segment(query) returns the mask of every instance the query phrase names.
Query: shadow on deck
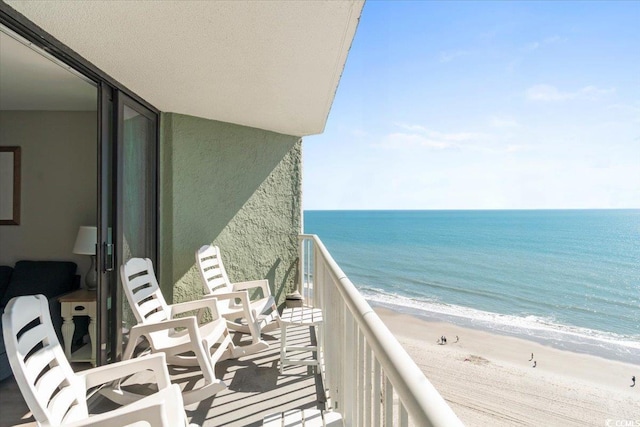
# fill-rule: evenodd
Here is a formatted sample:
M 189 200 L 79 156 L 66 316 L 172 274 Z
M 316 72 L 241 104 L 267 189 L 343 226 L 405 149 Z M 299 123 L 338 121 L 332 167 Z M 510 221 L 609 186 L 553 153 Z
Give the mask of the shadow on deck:
M 270 345 L 270 349 L 238 359 L 229 360 L 216 364 L 216 376 L 224 380 L 228 388 L 212 397 L 185 407 L 186 413 L 191 423 L 206 427 L 221 426 L 261 426 L 264 416 L 276 412 L 282 412 L 292 409 L 324 408 L 325 396 L 321 376 L 316 374 L 314 369 L 306 366 L 287 366 L 281 375 L 279 371 L 280 345 L 280 330 L 262 336 Z M 0 426 L 32 426 L 36 425 L 12 376 L 0 382 L 0 406 L 2 414 L 0 418 Z M 177 383 L 185 390 L 201 385 L 202 378 L 198 369 L 185 369 L 170 367 L 169 371 L 173 382 Z M 287 342 L 296 345 L 311 344 L 315 339 L 310 335 L 308 327 L 288 328 Z M 98 395 L 91 399 L 90 406 L 93 412 L 104 412 L 115 405 Z M 135 377 L 128 380 L 128 387 L 135 389 L 146 383 L 148 379 Z M 235 333 L 234 342 L 238 345 L 250 344 L 250 336 Z M 88 364 L 79 363 L 74 365 L 74 369 L 82 370 L 88 368 Z

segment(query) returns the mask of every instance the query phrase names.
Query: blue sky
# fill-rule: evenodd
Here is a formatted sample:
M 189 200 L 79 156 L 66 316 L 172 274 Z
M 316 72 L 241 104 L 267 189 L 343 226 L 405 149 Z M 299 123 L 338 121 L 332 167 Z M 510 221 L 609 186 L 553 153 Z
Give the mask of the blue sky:
M 640 208 L 640 2 L 413 2 L 367 1 L 323 135 L 304 138 L 304 209 L 540 209 L 563 208 Z

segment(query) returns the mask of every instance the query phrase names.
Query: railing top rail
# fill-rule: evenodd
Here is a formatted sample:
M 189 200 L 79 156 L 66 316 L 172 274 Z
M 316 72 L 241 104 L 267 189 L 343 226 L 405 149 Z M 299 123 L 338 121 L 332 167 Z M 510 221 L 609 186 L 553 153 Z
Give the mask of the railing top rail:
M 362 330 L 375 355 L 411 417 L 417 425 L 431 426 L 464 426 L 436 389 L 430 382 L 356 288 L 334 260 L 317 235 L 299 235 L 300 240 L 311 239 L 314 243 L 314 247 L 319 253 L 337 280 L 339 291 L 344 299 L 346 304 Z

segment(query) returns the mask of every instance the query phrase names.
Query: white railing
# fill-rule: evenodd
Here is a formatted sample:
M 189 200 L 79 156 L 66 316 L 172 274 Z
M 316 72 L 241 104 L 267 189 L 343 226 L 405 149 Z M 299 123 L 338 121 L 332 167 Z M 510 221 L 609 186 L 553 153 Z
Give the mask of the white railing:
M 342 413 L 347 426 L 451 426 L 463 426 L 461 422 L 445 401 L 406 352 L 333 259 L 317 235 L 300 235 L 300 291 L 308 304 L 322 309 L 324 316 L 324 352 L 324 384 L 332 408 Z

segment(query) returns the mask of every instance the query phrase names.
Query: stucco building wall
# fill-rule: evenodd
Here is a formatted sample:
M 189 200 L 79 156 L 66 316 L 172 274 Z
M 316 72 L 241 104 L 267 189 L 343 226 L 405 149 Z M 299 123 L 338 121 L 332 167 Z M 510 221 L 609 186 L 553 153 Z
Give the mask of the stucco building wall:
M 282 302 L 286 294 L 295 287 L 297 272 L 297 237 L 301 230 L 301 138 L 252 128 L 172 113 L 163 113 L 161 118 L 160 171 L 160 229 L 159 268 L 163 293 L 175 302 L 197 299 L 202 295 L 202 288 L 195 264 L 195 251 L 203 245 L 212 243 L 221 247 L 223 259 L 229 277 L 233 282 L 267 278 L 277 301 Z

